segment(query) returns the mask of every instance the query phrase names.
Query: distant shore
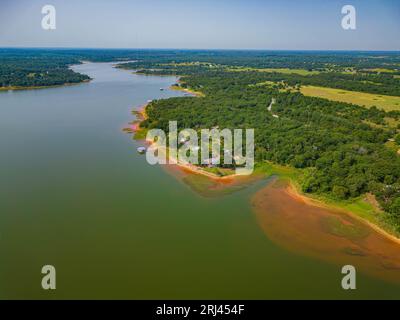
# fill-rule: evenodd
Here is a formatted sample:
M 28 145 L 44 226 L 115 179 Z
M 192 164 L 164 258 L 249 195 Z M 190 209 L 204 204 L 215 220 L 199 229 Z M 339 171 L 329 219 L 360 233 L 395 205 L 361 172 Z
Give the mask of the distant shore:
M 38 86 L 26 86 L 28 87 L 20 86 L 0 87 L 0 91 L 13 91 L 32 90 L 36 90 L 54 88 L 65 87 L 79 85 L 84 83 L 88 83 L 92 80 L 91 79 L 87 79 L 80 82 L 72 83 L 67 83 L 58 85 Z

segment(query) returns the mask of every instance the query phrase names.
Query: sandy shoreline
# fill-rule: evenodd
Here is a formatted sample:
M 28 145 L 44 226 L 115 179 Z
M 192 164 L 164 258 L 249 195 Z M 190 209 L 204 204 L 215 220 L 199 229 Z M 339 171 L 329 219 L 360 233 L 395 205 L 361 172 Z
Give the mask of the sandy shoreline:
M 173 85 L 169 87 L 171 89 L 169 90 L 181 91 L 192 95 L 196 97 L 204 97 L 204 94 L 200 92 L 194 91 L 187 88 L 183 88 L 179 86 Z M 182 82 L 179 79 L 178 83 Z

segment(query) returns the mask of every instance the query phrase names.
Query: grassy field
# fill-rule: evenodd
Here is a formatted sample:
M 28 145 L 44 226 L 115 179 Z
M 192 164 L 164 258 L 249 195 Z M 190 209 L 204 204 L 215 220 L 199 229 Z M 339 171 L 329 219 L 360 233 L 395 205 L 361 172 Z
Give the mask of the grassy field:
M 273 86 L 279 83 L 271 81 L 265 81 L 263 82 L 262 82 L 254 84 L 250 84 L 247 86 L 252 87 L 258 87 L 269 86 L 267 87 Z
M 371 69 L 364 69 L 365 71 L 369 71 L 379 73 L 392 73 L 396 72 L 395 70 L 382 68 L 373 68 Z
M 385 144 L 387 147 L 397 153 L 400 150 L 398 144 L 397 146 L 396 142 L 391 141 L 387 141 Z
M 303 69 L 299 69 L 279 68 L 259 68 L 261 69 L 255 68 L 240 67 L 238 68 L 229 68 L 228 71 L 238 72 L 243 71 L 252 71 L 274 73 L 290 74 L 307 75 L 313 75 L 321 73 L 318 71 L 310 71 Z
M 383 109 L 387 111 L 396 110 L 400 110 L 400 97 L 394 96 L 390 96 L 351 91 L 346 90 L 329 88 L 312 86 L 303 86 L 301 89 L 301 93 L 307 96 L 317 97 L 324 98 L 330 100 L 343 102 L 350 103 L 367 107 L 375 106 Z

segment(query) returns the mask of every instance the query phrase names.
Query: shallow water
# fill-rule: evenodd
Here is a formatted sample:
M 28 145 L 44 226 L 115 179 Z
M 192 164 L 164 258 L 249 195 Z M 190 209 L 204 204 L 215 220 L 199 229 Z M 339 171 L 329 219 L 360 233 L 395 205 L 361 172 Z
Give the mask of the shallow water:
M 400 298 L 400 286 L 381 279 L 358 274 L 358 290 L 351 292 L 342 291 L 340 284 L 342 275 L 340 266 L 289 251 L 271 241 L 260 226 L 250 204 L 251 197 L 268 182 L 258 182 L 245 189 L 216 198 L 205 197 L 183 182 L 159 167 L 148 166 L 144 157 L 136 152 L 137 143 L 121 131 L 133 118 L 130 112 L 150 99 L 184 95 L 170 90 L 160 91 L 176 81 L 174 77 L 159 77 L 134 75 L 126 71 L 113 69 L 111 64 L 89 63 L 74 68 L 79 71 L 90 75 L 94 81 L 76 86 L 0 93 L 0 298 L 132 298 L 136 299 L 213 298 L 252 298 L 256 299 L 277 298 Z M 57 290 L 49 292 L 41 290 L 41 267 L 47 264 L 55 265 L 57 272 Z
M 256 211 L 259 222 L 268 237 L 279 245 L 298 254 L 303 254 L 339 265 L 352 265 L 364 273 L 392 282 L 400 284 L 400 245 L 394 241 L 374 230 L 367 224 L 341 211 L 322 207 L 306 202 L 301 198 L 289 192 L 286 185 L 275 179 L 268 186 L 257 192 L 252 201 Z

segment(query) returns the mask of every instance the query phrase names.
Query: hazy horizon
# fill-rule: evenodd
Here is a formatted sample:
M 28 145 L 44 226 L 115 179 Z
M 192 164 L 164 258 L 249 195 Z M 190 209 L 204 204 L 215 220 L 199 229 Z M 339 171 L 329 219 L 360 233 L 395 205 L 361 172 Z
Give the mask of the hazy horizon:
M 2 0 L 0 6 L 0 47 L 118 49 L 171 49 L 194 50 L 244 50 L 289 51 L 400 51 L 400 2 L 393 0 L 334 0 L 330 1 L 314 0 L 291 1 L 251 0 L 189 1 L 177 0 L 165 1 L 157 0 L 141 1 L 71 0 L 67 2 L 59 0 Z M 41 28 L 42 6 L 50 4 L 56 8 L 57 26 L 56 30 L 45 30 Z M 342 7 L 349 4 L 356 8 L 356 30 L 344 30 L 341 25 Z
M 340 52 L 355 52 L 360 53 L 364 52 L 369 53 L 400 53 L 400 49 L 398 50 L 359 50 L 355 49 L 353 50 L 342 50 L 328 49 L 324 50 L 314 49 L 273 49 L 231 48 L 227 49 L 219 48 L 158 48 L 156 47 L 152 48 L 116 47 L 52 47 L 36 46 L 38 47 L 30 46 L 0 46 L 0 49 L 32 49 L 63 50 L 124 50 L 128 51 L 132 50 L 167 51 L 172 51 L 176 50 L 183 51 L 243 51 L 266 52 Z

